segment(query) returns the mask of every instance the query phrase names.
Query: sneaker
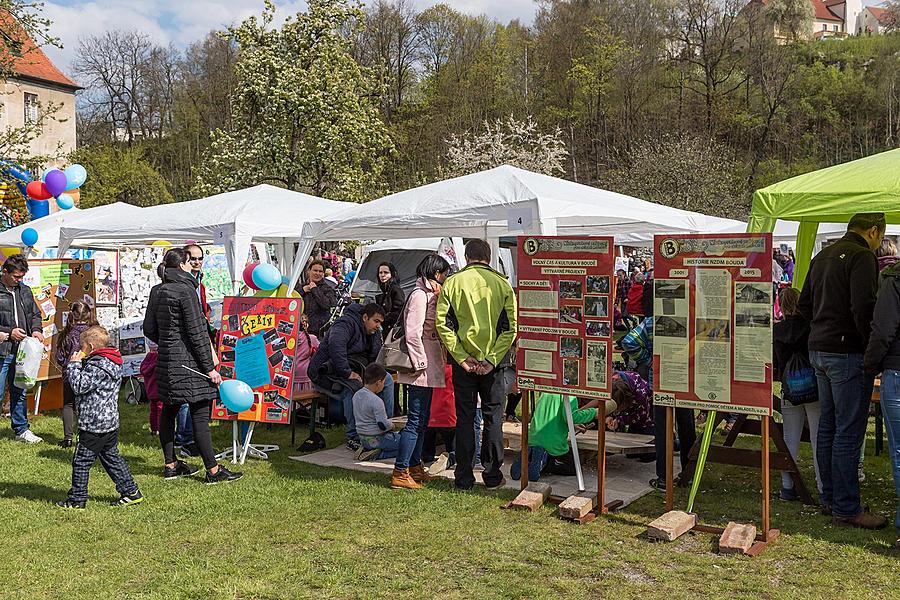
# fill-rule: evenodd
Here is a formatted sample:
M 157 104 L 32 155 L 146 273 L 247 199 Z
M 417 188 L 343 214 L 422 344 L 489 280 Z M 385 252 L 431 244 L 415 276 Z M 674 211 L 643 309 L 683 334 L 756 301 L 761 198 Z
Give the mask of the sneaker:
M 430 474 L 435 475 L 442 472 L 448 468 L 450 462 L 450 458 L 448 453 L 443 453 L 429 466 L 428 470 Z
M 60 448 L 69 448 L 73 446 L 73 442 L 72 439 L 66 438 L 57 443 Z
M 862 464 L 860 464 L 858 468 L 858 481 L 861 483 L 865 481 L 866 479 Z
M 143 502 L 144 498 L 140 492 L 141 491 L 136 490 L 134 494 L 128 495 L 122 495 L 117 501 L 111 502 L 111 506 L 118 507 L 123 507 L 132 505 L 137 504 Z
M 506 415 L 505 420 L 505 421 L 509 423 L 519 424 L 522 422 L 521 421 L 517 416 L 513 415 Z
M 199 450 L 195 444 L 187 444 L 179 448 L 179 456 L 186 458 L 192 458 L 201 456 Z
M 867 510 L 864 510 L 852 517 L 842 517 L 834 516 L 832 517 L 834 525 L 839 526 L 854 527 L 864 529 L 880 529 L 885 527 L 887 523 L 887 519 L 885 517 L 873 514 Z
M 799 500 L 799 496 L 794 488 L 788 488 L 782 487 L 780 491 L 779 498 L 781 500 L 790 502 Z
M 479 461 L 474 464 L 473 468 L 473 472 L 482 472 L 484 471 L 484 467 Z
M 499 482 L 495 484 L 491 484 L 485 483 L 484 485 L 486 489 L 490 490 L 499 489 L 505 486 L 507 482 L 505 478 L 501 476 L 501 478 Z
M 666 477 L 656 477 L 658 478 L 651 479 L 648 483 L 652 488 L 664 491 L 666 490 Z
M 218 465 L 218 470 L 214 475 L 207 471 L 206 476 L 206 485 L 214 485 L 223 482 L 235 481 L 243 477 L 243 472 L 231 472 L 222 465 Z
M 58 507 L 65 509 L 78 509 L 82 510 L 86 508 L 86 501 L 74 501 L 67 499 L 65 500 L 56 502 L 55 505 Z
M 20 434 L 16 435 L 16 440 L 30 444 L 34 444 L 43 442 L 43 439 L 33 433 L 29 430 L 26 430 Z
M 355 454 L 355 460 L 362 462 L 372 460 L 376 458 L 381 452 L 380 448 L 375 448 L 370 450 L 360 447 Z
M 353 452 L 357 451 L 361 448 L 361 444 L 359 440 L 355 439 L 348 439 L 346 443 L 346 447 Z
M 192 476 L 199 472 L 197 468 L 187 464 L 182 461 L 178 460 L 174 468 L 166 467 L 164 469 L 164 480 L 173 480 L 182 477 Z

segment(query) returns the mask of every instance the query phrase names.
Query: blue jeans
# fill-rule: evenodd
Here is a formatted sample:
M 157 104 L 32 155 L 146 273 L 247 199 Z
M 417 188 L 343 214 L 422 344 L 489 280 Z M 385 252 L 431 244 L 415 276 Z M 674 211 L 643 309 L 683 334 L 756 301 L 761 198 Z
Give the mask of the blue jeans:
M 10 408 L 11 424 L 13 432 L 16 436 L 30 429 L 27 417 L 27 402 L 25 390 L 20 389 L 13 385 L 13 381 L 15 376 L 15 354 L 11 353 L 1 359 L 0 365 L 0 399 L 2 399 L 4 391 L 8 385 L 10 400 Z
M 341 401 L 343 408 L 343 415 L 346 422 L 346 436 L 348 440 L 353 440 L 358 438 L 355 426 L 355 419 L 353 415 L 352 401 L 353 393 L 349 389 L 343 388 L 341 394 Z M 393 380 L 389 372 L 385 380 L 385 385 L 383 391 L 377 395 L 384 401 L 386 413 L 389 418 L 393 416 L 394 400 L 394 389 Z
M 891 460 L 895 489 L 898 499 L 900 499 L 900 371 L 885 369 L 881 379 L 881 392 L 880 399 L 881 407 L 887 432 L 889 453 Z M 895 527 L 900 531 L 900 505 L 898 505 L 895 520 Z
M 852 517 L 862 512 L 858 476 L 859 453 L 864 440 L 868 416 L 868 410 L 874 381 L 865 375 L 862 354 L 840 354 L 810 351 L 810 361 L 816 370 L 821 414 L 820 418 L 816 454 L 822 486 L 820 502 L 825 505 L 831 505 L 833 515 L 837 517 Z
M 380 449 L 380 453 L 373 460 L 387 459 L 397 457 L 401 443 L 401 435 L 396 432 L 388 432 L 377 437 L 363 436 L 361 439 L 363 448 L 366 450 Z
M 194 444 L 194 439 L 192 421 L 188 403 L 184 403 L 180 407 L 177 415 L 175 439 L 175 445 L 181 446 L 185 446 Z
M 535 482 L 539 481 L 540 476 L 549 459 L 549 455 L 545 449 L 539 446 L 529 447 L 528 456 L 529 456 L 528 471 L 528 478 L 529 482 Z M 513 480 L 519 480 L 521 476 L 521 453 L 517 453 L 517 456 L 511 467 L 510 473 Z
M 407 422 L 400 434 L 400 441 L 395 468 L 399 470 L 422 464 L 422 450 L 425 438 L 424 433 L 430 417 L 431 402 L 433 394 L 432 388 L 409 385 L 407 389 Z

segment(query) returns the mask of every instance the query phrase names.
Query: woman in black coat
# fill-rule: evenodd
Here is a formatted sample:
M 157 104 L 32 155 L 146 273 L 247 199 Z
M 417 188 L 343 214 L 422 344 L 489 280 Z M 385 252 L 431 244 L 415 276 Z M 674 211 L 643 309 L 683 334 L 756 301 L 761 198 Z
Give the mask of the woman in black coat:
M 167 480 L 195 474 L 198 470 L 175 458 L 174 447 L 176 417 L 182 404 L 189 403 L 195 441 L 207 470 L 206 482 L 210 484 L 241 478 L 242 473 L 232 473 L 217 463 L 212 446 L 209 426 L 212 404 L 217 396 L 217 386 L 223 380 L 215 368 L 207 325 L 197 292 L 198 280 L 192 276 L 187 252 L 180 248 L 173 248 L 167 252 L 164 258 L 165 271 L 162 283 L 151 290 L 143 326 L 146 337 L 158 345 L 158 357 L 156 375 L 159 394 L 163 402 L 159 433 L 165 461 L 164 476 Z
M 336 304 L 336 297 L 333 285 L 325 279 L 325 263 L 321 260 L 317 259 L 310 262 L 307 268 L 307 282 L 301 289 L 301 293 L 304 303 L 304 311 L 309 321 L 308 333 L 321 337 L 323 329 L 330 319 L 332 311 Z
M 375 296 L 375 303 L 382 307 L 385 313 L 385 317 L 382 328 L 384 337 L 398 321 L 405 302 L 405 295 L 399 280 L 396 268 L 391 262 L 382 262 L 378 268 L 378 277 L 381 293 Z

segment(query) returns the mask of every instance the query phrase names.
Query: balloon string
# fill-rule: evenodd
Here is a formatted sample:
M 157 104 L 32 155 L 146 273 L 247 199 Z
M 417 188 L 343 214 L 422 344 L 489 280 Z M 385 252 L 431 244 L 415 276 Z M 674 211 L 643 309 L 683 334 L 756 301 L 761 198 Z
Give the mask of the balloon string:
M 210 380 L 212 379 L 207 375 L 193 369 L 184 365 L 181 365 L 181 367 L 187 369 L 187 370 L 206 378 Z

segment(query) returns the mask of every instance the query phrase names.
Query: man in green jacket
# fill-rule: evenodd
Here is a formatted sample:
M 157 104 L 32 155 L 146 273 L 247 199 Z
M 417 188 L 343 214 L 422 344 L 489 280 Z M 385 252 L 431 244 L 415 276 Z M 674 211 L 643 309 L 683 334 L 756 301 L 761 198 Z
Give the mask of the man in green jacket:
M 500 470 L 504 452 L 502 440 L 503 405 L 507 391 L 495 368 L 507 353 L 517 336 L 515 295 L 507 279 L 490 267 L 491 249 L 485 240 L 473 239 L 466 244 L 465 255 L 468 266 L 449 278 L 444 285 L 437 304 L 436 323 L 438 333 L 452 360 L 453 379 L 457 421 L 455 486 L 467 490 L 474 486 L 475 435 L 474 424 L 477 401 L 480 395 L 484 429 L 480 460 L 484 468 L 483 478 L 486 488 L 500 488 L 505 482 Z

